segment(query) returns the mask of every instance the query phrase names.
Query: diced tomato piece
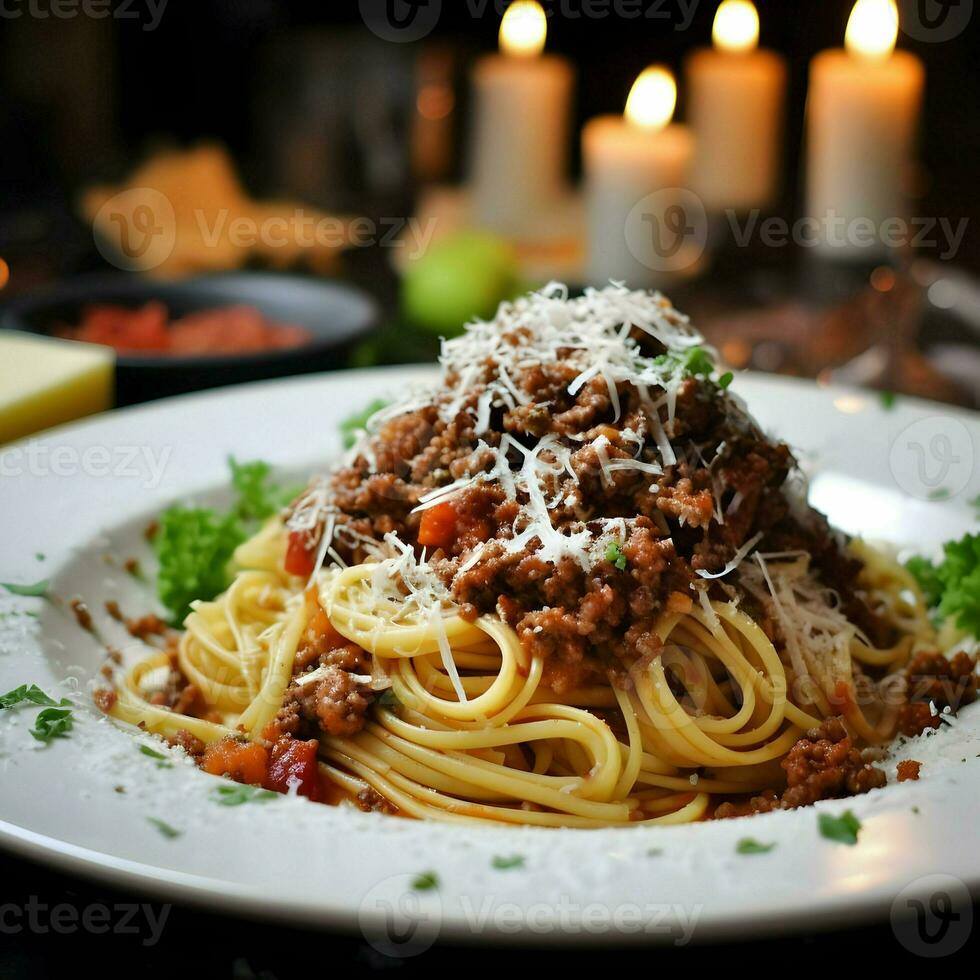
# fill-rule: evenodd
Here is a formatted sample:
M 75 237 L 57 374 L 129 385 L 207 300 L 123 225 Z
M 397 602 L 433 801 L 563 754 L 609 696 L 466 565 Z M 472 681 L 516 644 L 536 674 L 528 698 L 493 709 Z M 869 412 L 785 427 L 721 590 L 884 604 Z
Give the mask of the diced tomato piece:
M 422 513 L 418 539 L 420 545 L 428 547 L 446 548 L 450 547 L 457 537 L 457 512 L 453 504 L 447 501 L 429 508 Z
M 315 554 L 307 548 L 308 540 L 307 533 L 294 531 L 289 534 L 287 550 L 285 561 L 285 569 L 287 573 L 302 577 L 307 577 L 312 574 L 315 562 Z
M 201 762 L 201 768 L 212 775 L 225 776 L 242 783 L 260 785 L 264 782 L 268 766 L 268 751 L 262 746 L 253 742 L 240 742 L 233 738 L 226 738 L 208 745 Z
M 317 754 L 318 744 L 316 740 L 302 741 L 286 737 L 278 740 L 273 747 L 265 783 L 265 788 L 286 794 L 294 785 L 296 793 L 315 801 L 320 797 L 320 786 L 318 777 Z

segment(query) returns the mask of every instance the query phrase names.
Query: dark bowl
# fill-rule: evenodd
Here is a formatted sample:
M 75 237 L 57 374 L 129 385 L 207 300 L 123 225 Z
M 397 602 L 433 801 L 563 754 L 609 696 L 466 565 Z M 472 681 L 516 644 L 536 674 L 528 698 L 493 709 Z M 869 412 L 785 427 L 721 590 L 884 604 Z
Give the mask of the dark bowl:
M 344 283 L 276 273 L 230 272 L 164 283 L 125 274 L 92 274 L 69 279 L 1 305 L 0 328 L 45 334 L 60 324 L 77 324 L 84 307 L 105 303 L 135 308 L 154 300 L 165 303 L 172 318 L 214 307 L 243 304 L 257 307 L 269 320 L 302 326 L 313 336 L 310 342 L 294 348 L 229 355 L 185 356 L 119 354 L 116 361 L 116 403 L 122 405 L 223 385 L 345 367 L 348 352 L 379 324 L 379 306 L 367 293 Z

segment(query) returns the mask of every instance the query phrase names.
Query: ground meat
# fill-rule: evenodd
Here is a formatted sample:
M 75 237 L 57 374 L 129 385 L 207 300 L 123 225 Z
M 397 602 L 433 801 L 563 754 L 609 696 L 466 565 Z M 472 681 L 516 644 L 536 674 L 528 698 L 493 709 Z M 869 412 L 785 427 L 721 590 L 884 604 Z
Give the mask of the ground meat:
M 305 684 L 294 683 L 287 689 L 283 705 L 276 720 L 279 729 L 284 733 L 295 734 L 306 729 L 314 733 L 319 730 L 334 736 L 347 736 L 355 734 L 363 728 L 367 711 L 374 699 L 374 693 L 347 671 L 336 665 L 327 665 L 322 679 Z
M 809 731 L 795 743 L 781 763 L 786 775 L 786 789 L 779 796 L 772 790 L 742 802 L 724 802 L 714 812 L 717 819 L 806 806 L 818 801 L 862 794 L 885 785 L 887 780 L 884 772 L 866 761 L 862 753 L 854 746 L 841 718 L 831 718 Z
M 916 760 L 904 760 L 898 763 L 897 770 L 898 782 L 915 781 L 919 780 L 922 763 Z
M 398 808 L 386 798 L 371 787 L 367 787 L 359 792 L 355 798 L 355 802 L 358 807 L 365 812 L 375 811 L 391 815 L 398 813 Z
M 182 748 L 188 755 L 197 758 L 203 755 L 205 751 L 205 746 L 203 742 L 185 729 L 181 729 L 165 739 L 171 745 Z
M 961 707 L 977 700 L 977 656 L 961 652 L 949 660 L 941 652 L 925 651 L 917 654 L 906 668 L 907 688 L 907 703 L 902 705 L 899 715 L 899 731 L 906 736 L 916 736 L 929 729 L 939 729 L 943 712 L 954 716 Z
M 107 714 L 111 711 L 118 699 L 117 693 L 113 690 L 100 688 L 95 690 L 93 695 L 93 699 L 98 709 Z
M 389 531 L 418 550 L 422 513 L 413 513 L 423 495 L 449 483 L 475 478 L 498 463 L 495 451 L 505 436 L 526 448 L 549 436 L 568 450 L 568 465 L 557 465 L 545 489 L 551 523 L 560 534 L 601 533 L 604 521 L 623 519 L 625 533 L 620 543 L 626 567 L 591 557 L 588 570 L 571 555 L 554 563 L 540 560 L 537 537 L 518 550 L 508 544 L 523 528 L 524 493 L 511 500 L 498 480 L 468 486 L 451 496 L 456 532 L 427 551 L 430 561 L 468 617 L 497 612 L 516 629 L 526 649 L 547 658 L 546 681 L 558 694 L 645 654 L 652 628 L 671 595 L 695 597 L 695 588 L 708 588 L 712 598 L 728 598 L 720 581 L 706 585 L 697 572 L 718 573 L 750 537 L 762 531 L 766 550 L 806 549 L 835 576 L 827 581 L 846 602 L 854 601 L 859 562 L 845 562 L 841 542 L 815 512 L 803 520 L 791 514 L 783 486 L 795 463 L 786 445 L 770 441 L 729 396 L 707 381 L 689 378 L 678 387 L 673 421 L 662 407 L 660 419 L 679 458 L 658 476 L 633 468 L 607 469 L 603 460 L 660 464 L 662 457 L 648 412 L 635 387 L 617 385 L 618 414 L 605 377 L 592 377 L 572 395 L 567 389 L 581 370 L 559 356 L 555 361 L 513 369 L 508 380 L 521 395 L 511 407 L 491 410 L 487 429 L 476 432 L 480 386 L 494 371 L 489 363 L 483 380 L 476 376 L 449 419 L 438 395 L 434 403 L 389 419 L 369 442 L 370 449 L 331 476 L 330 497 L 338 512 L 334 544 L 343 559 L 355 563 L 370 557 L 364 538 L 377 542 Z M 506 458 L 511 471 L 519 471 L 526 458 L 521 449 L 511 447 Z M 318 661 L 318 650 L 305 648 L 299 671 Z M 637 336 L 657 356 L 658 342 Z M 521 344 L 519 329 L 502 340 Z M 477 561 L 468 561 L 477 546 L 483 547 Z

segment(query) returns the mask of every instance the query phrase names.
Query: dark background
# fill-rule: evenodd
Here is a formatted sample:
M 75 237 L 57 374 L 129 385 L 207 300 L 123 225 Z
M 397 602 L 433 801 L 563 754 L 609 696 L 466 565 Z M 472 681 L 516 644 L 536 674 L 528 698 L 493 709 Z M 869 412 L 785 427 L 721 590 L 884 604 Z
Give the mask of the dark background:
M 441 49 L 452 62 L 459 97 L 454 115 L 458 177 L 466 106 L 466 73 L 474 55 L 495 49 L 500 19 L 489 0 L 483 17 L 470 14 L 476 0 L 444 0 L 439 25 L 423 43 L 398 44 L 382 41 L 365 28 L 355 0 L 169 0 L 154 30 L 145 0 L 114 4 L 125 18 L 0 18 L 0 183 L 0 254 L 62 236 L 62 266 L 83 260 L 85 247 L 71 221 L 74 194 L 87 183 L 120 177 L 154 147 L 216 138 L 228 145 L 254 194 L 298 193 L 311 203 L 369 214 L 407 214 L 417 185 L 405 159 L 399 159 L 399 131 L 381 169 L 364 158 L 365 135 L 352 132 L 350 106 L 396 130 L 413 105 L 412 69 L 420 49 Z M 898 42 L 926 62 L 927 80 L 921 168 L 915 182 L 915 215 L 972 219 L 957 262 L 980 270 L 978 159 L 980 155 L 980 66 L 975 55 L 977 28 L 973 22 L 957 39 L 925 44 L 902 34 Z M 559 11 L 582 9 L 578 0 L 552 0 L 547 50 L 572 57 L 579 71 L 575 129 L 595 114 L 621 111 L 633 80 L 652 61 L 666 62 L 681 76 L 684 53 L 710 42 L 715 0 L 697 0 L 690 28 L 680 31 L 684 8 L 675 0 L 644 0 L 670 18 L 644 20 L 569 18 Z M 758 0 L 763 44 L 786 55 L 790 66 L 784 196 L 778 211 L 791 218 L 798 214 L 802 191 L 800 162 L 808 65 L 815 52 L 841 44 L 853 0 Z M 301 154 L 319 132 L 336 148 L 336 158 L 306 167 Z M 308 141 L 288 145 L 288 134 L 296 130 Z M 7 8 L 16 11 L 30 0 L 7 0 Z

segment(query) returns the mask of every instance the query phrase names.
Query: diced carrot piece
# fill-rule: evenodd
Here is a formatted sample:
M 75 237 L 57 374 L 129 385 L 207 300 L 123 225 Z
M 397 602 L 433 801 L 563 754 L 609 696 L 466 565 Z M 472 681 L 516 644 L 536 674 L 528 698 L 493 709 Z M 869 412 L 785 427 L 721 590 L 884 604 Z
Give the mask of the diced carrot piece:
M 225 776 L 242 783 L 259 785 L 264 782 L 268 767 L 268 751 L 262 746 L 253 742 L 240 742 L 232 738 L 226 738 L 207 746 L 201 764 L 201 768 L 212 775 Z
M 448 548 L 455 540 L 457 533 L 457 513 L 453 504 L 449 501 L 436 505 L 423 512 L 421 520 L 418 539 L 419 544 L 427 547 Z

